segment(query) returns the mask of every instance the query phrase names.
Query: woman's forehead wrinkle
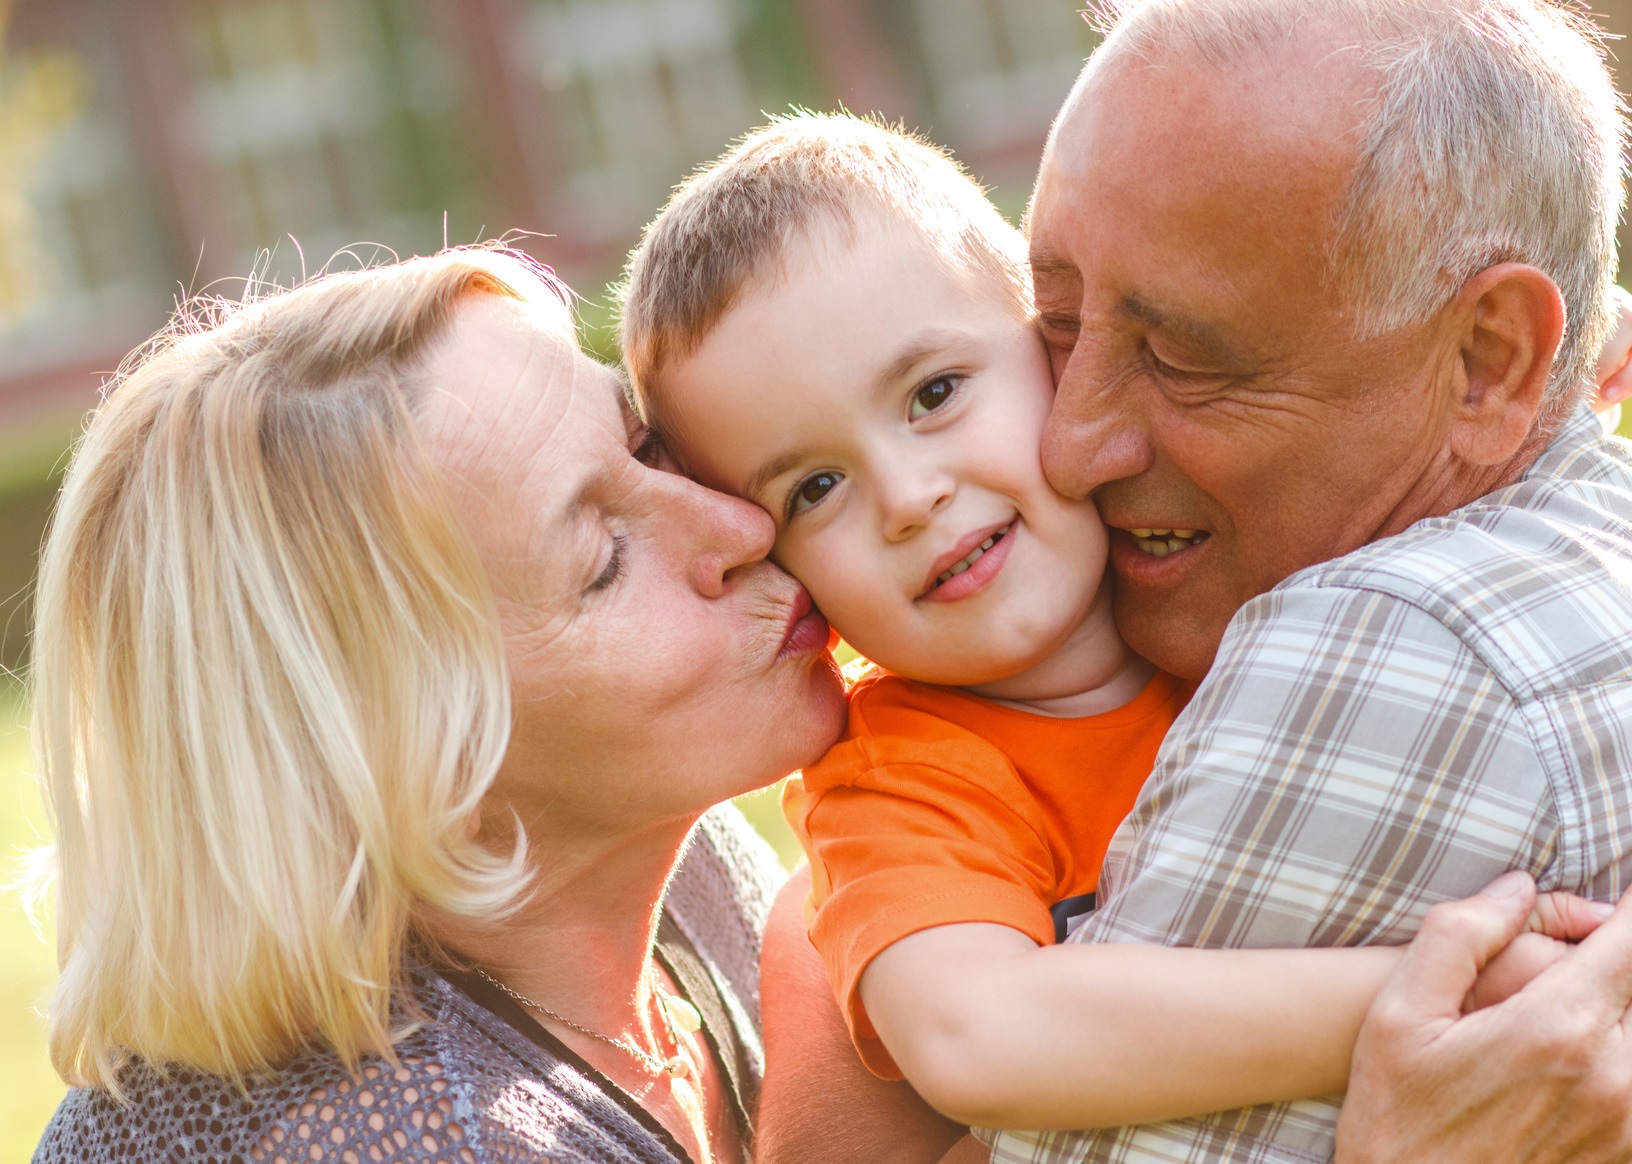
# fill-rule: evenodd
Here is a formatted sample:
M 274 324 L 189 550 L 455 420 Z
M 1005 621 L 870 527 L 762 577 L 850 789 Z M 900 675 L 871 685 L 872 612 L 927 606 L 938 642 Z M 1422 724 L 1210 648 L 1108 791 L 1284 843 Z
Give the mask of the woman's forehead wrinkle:
M 540 394 L 534 408 L 545 407 L 544 396 L 549 398 L 550 415 L 533 428 L 538 437 L 531 441 L 521 485 L 538 500 L 548 525 L 580 521 L 589 510 L 614 507 L 637 485 L 643 467 L 629 453 L 624 404 L 614 376 L 607 369 L 567 345 L 557 346 L 557 358 L 565 366 L 553 371 L 554 392 Z

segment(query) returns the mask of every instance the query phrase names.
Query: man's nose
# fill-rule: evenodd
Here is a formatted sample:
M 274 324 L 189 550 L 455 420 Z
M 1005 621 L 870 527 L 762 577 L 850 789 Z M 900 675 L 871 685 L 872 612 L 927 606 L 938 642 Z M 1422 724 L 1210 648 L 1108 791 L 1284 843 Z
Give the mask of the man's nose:
M 1106 482 L 1138 475 L 1151 467 L 1154 457 L 1140 385 L 1130 379 L 1115 377 L 1104 361 L 1096 358 L 1096 346 L 1086 337 L 1079 341 L 1060 376 L 1053 407 L 1043 435 L 1042 462 L 1047 479 L 1056 491 L 1068 497 L 1085 498 Z
M 677 475 L 663 474 L 672 493 L 673 529 L 679 539 L 678 551 L 683 554 L 689 579 L 699 594 L 713 599 L 726 593 L 733 571 L 764 561 L 774 543 L 775 525 L 769 515 L 757 505 L 712 490 Z

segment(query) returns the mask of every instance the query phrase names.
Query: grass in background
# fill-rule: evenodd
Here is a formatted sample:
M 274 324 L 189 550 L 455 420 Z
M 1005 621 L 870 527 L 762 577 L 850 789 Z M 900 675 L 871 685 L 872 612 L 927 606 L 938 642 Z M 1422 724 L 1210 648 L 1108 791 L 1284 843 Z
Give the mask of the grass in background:
M 50 931 L 37 932 L 14 891 L 0 894 L 0 1081 L 0 1164 L 19 1164 L 27 1159 L 65 1089 L 47 1059 L 42 1007 L 56 967 Z M 0 697 L 0 858 L 9 880 L 22 854 L 46 842 L 44 810 L 30 773 L 25 713 L 21 700 L 9 684 Z
M 737 798 L 734 802 L 755 829 L 770 842 L 785 868 L 791 870 L 802 858 L 799 844 L 783 816 L 779 805 L 782 781 L 769 787 Z

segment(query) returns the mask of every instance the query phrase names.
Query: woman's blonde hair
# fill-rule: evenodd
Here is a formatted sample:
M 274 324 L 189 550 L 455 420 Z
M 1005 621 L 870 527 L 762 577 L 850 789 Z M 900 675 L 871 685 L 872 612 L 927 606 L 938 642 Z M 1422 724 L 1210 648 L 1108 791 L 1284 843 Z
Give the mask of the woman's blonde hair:
M 573 341 L 562 288 L 523 256 L 476 247 L 370 270 L 331 275 L 254 302 L 193 304 L 123 369 L 76 449 L 42 554 L 33 645 L 34 740 L 57 839 L 53 858 L 61 970 L 51 1015 L 52 1062 L 68 1081 L 112 1087 L 129 1056 L 237 1077 L 268 1067 L 305 1044 L 324 1043 L 346 1060 L 392 1050 L 392 1001 L 402 984 L 405 941 L 421 909 L 490 916 L 515 903 L 527 880 L 521 850 L 499 857 L 478 847 L 469 825 L 506 749 L 511 713 L 495 604 L 481 565 L 412 420 L 423 356 L 469 293 L 520 299 Z

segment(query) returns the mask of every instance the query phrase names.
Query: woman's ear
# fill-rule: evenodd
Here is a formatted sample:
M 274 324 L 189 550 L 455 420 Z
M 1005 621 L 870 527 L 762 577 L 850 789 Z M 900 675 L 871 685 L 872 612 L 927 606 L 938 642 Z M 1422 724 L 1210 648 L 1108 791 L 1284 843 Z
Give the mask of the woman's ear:
M 1566 322 L 1565 306 L 1557 286 L 1544 273 L 1526 264 L 1506 263 L 1484 269 L 1464 284 L 1453 305 L 1462 326 L 1459 372 L 1456 378 L 1451 448 L 1464 462 L 1480 466 L 1497 466 L 1512 458 L 1531 434 L 1540 412 Z

